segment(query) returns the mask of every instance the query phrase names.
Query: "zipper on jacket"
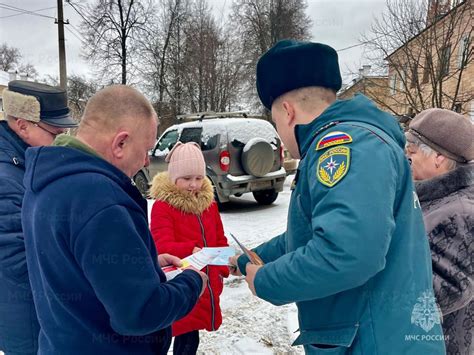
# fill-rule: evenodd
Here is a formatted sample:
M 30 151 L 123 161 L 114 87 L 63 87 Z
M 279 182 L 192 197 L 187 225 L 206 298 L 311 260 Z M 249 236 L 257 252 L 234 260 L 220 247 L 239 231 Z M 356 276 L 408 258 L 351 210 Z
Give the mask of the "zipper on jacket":
M 215 313 L 214 296 L 211 287 L 210 281 L 209 266 L 206 266 L 206 273 L 208 277 L 207 286 L 209 290 L 211 301 L 211 312 L 212 310 L 211 319 L 211 328 L 214 332 L 215 328 Z M 207 240 L 206 242 L 204 227 L 200 216 L 198 214 L 197 216 L 201 230 L 201 234 L 203 241 L 204 247 L 207 247 Z

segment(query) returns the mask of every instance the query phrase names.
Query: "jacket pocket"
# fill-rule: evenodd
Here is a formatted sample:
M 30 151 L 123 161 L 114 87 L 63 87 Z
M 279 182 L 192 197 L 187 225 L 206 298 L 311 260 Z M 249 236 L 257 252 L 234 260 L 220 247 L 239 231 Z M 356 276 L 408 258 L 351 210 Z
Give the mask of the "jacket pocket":
M 338 354 L 336 355 L 348 354 L 356 336 L 359 326 L 358 324 L 349 326 L 328 328 L 316 330 L 302 330 L 300 334 L 292 345 L 303 345 L 307 354 Z

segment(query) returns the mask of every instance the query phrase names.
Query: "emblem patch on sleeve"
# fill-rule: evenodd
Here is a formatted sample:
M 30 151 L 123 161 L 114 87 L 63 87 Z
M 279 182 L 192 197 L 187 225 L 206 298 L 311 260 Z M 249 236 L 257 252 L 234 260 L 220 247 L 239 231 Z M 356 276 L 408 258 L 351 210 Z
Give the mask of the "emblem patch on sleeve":
M 344 132 L 338 131 L 334 131 L 336 132 L 330 132 L 320 139 L 316 147 L 316 150 L 319 150 L 327 148 L 333 146 L 350 143 L 352 142 L 352 137 L 348 134 Z
M 316 174 L 318 179 L 322 184 L 327 186 L 332 187 L 342 180 L 347 173 L 349 169 L 350 163 L 350 148 L 343 146 L 338 146 L 330 149 L 325 152 L 319 157 Z

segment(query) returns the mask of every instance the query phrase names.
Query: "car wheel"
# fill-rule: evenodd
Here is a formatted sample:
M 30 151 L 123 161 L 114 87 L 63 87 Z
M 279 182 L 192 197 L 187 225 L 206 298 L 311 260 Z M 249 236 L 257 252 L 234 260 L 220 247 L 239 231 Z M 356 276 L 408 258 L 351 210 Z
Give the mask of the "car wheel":
M 148 197 L 148 192 L 149 188 L 148 181 L 146 177 L 142 172 L 138 172 L 134 177 L 134 181 L 136 186 L 139 190 L 143 197 Z
M 264 205 L 269 205 L 273 203 L 277 198 L 278 196 L 278 192 L 277 192 L 273 189 L 269 190 L 265 190 L 252 192 L 255 199 L 259 204 Z

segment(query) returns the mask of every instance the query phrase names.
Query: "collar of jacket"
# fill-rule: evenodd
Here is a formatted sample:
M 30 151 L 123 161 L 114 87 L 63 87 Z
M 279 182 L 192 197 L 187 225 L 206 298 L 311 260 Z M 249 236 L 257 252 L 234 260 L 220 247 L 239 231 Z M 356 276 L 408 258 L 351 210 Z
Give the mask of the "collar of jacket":
M 455 169 L 444 174 L 427 180 L 419 181 L 415 183 L 416 190 L 420 201 L 429 201 L 445 197 L 459 190 L 473 185 L 474 181 L 474 164 L 472 163 L 460 165 Z
M 154 177 L 150 191 L 150 196 L 156 199 L 167 203 L 177 209 L 185 213 L 187 213 L 199 215 L 210 207 L 214 199 L 214 194 L 212 185 L 210 181 L 207 177 L 204 179 L 202 189 L 196 195 L 179 189 L 171 181 L 167 172 L 163 172 Z
M 55 146 L 61 146 L 65 147 L 74 148 L 89 154 L 97 157 L 102 158 L 97 152 L 87 145 L 82 142 L 78 139 L 72 136 L 65 134 L 59 134 L 55 139 L 52 145 Z
M 340 122 L 334 121 L 334 118 L 337 117 L 337 112 L 342 101 L 343 100 L 337 100 L 328 107 L 318 116 L 311 122 L 305 125 L 295 125 L 295 134 L 301 157 L 303 158 L 306 154 L 309 148 L 317 135 L 318 135 L 325 130 L 333 126 L 338 124 Z
M 15 165 L 23 167 L 25 166 L 25 152 L 29 145 L 22 140 L 8 125 L 8 121 L 0 121 L 0 151 L 6 155 L 0 154 L 0 160 L 8 163 L 12 163 Z

